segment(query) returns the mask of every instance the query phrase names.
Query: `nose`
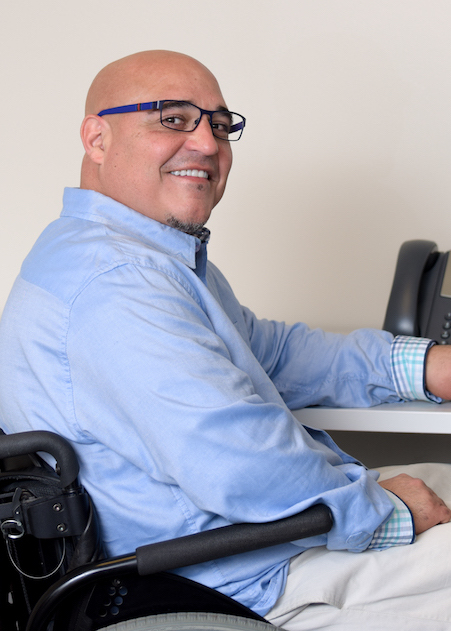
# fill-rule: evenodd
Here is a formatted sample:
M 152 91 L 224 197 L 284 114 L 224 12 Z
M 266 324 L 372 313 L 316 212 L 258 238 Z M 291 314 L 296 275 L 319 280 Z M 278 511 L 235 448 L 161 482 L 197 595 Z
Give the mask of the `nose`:
M 213 134 L 208 115 L 207 114 L 203 114 L 199 123 L 195 130 L 186 134 L 187 138 L 185 144 L 190 149 L 199 151 L 206 155 L 215 155 L 218 151 L 218 144 L 217 140 Z

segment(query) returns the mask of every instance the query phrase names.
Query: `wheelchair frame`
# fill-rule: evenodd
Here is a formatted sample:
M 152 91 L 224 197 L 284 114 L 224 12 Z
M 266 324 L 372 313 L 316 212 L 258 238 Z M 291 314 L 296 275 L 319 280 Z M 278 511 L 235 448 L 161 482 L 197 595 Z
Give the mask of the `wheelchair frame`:
M 216 591 L 170 572 L 174 569 L 325 533 L 333 526 L 329 509 L 323 505 L 316 505 L 297 515 L 273 522 L 261 524 L 237 524 L 176 539 L 142 546 L 134 553 L 113 558 L 103 558 L 94 508 L 88 494 L 78 481 L 78 461 L 72 446 L 63 438 L 50 432 L 34 431 L 10 435 L 0 435 L 0 526 L 4 539 L 0 554 L 5 569 L 0 584 L 0 630 L 5 631 L 47 631 L 51 622 L 53 631 L 93 631 L 118 622 L 161 613 L 186 612 L 209 612 L 236 616 L 257 621 L 267 622 L 248 608 Z M 38 456 L 38 452 L 46 452 L 56 459 L 55 471 Z M 31 569 L 22 566 L 31 563 Z

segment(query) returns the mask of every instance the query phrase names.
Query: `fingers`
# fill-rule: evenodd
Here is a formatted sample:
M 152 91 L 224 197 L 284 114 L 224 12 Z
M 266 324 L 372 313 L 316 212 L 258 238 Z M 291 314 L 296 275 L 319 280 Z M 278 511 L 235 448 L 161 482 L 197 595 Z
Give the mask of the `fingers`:
M 441 512 L 443 516 L 439 523 L 443 524 L 451 521 L 451 511 L 450 509 L 445 503 L 442 499 L 437 496 L 436 495 L 438 505 L 440 508 Z

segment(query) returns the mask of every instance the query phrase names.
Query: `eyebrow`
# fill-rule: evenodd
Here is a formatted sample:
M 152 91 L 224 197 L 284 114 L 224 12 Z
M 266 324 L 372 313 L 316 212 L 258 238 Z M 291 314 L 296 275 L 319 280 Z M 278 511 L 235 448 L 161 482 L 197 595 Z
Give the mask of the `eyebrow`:
M 171 99 L 167 100 L 167 98 L 164 102 L 163 107 L 175 105 L 180 106 L 184 106 L 184 107 L 188 106 L 193 105 L 195 104 L 188 101 L 182 100 L 173 100 Z
M 163 109 L 167 107 L 171 107 L 172 105 L 184 107 L 191 106 L 197 107 L 202 110 L 204 108 L 199 108 L 199 106 L 194 103 L 190 101 L 184 100 L 165 100 L 163 107 Z M 218 112 L 219 113 L 224 113 L 232 124 L 233 116 L 226 106 L 220 104 L 217 109 L 213 110 L 203 110 L 212 113 Z
M 214 110 L 216 112 L 221 112 L 227 115 L 228 120 L 229 118 L 229 120 L 231 124 L 233 120 L 233 116 L 232 114 L 228 108 L 224 106 L 219 106 L 218 109 Z
M 191 101 L 180 99 L 182 100 L 170 99 L 165 102 L 176 104 L 179 105 L 192 105 L 196 107 L 200 107 L 197 104 Z M 223 105 L 219 105 L 215 110 L 207 110 L 205 111 L 220 112 L 230 112 L 230 111 L 227 107 Z

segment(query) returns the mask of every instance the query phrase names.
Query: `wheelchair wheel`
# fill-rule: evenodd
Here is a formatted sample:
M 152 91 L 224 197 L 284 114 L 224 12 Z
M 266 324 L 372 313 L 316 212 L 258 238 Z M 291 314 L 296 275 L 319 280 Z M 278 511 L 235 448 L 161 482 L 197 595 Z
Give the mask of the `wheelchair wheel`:
M 231 615 L 208 613 L 196 613 L 175 613 L 154 615 L 122 622 L 102 628 L 100 631 L 269 631 L 274 630 L 273 625 L 247 618 Z

